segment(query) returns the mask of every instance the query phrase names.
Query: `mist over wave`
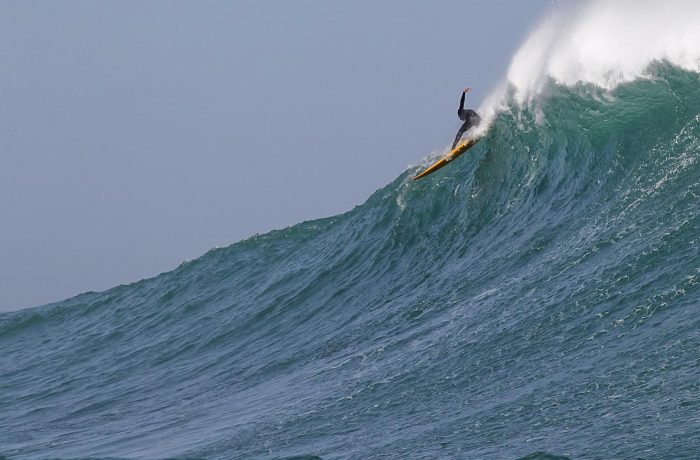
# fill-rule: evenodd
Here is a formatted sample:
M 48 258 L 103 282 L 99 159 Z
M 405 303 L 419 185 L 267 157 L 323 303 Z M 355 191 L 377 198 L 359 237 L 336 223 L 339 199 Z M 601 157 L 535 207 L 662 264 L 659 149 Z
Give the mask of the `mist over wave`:
M 71 458 L 321 458 L 325 459 L 394 458 L 554 459 L 573 458 L 696 458 L 700 443 L 698 363 L 700 359 L 700 79 L 697 70 L 669 59 L 648 58 L 636 76 L 625 63 L 617 74 L 590 72 L 584 81 L 565 80 L 559 52 L 575 43 L 569 39 L 619 16 L 631 3 L 613 2 L 597 16 L 589 6 L 544 21 L 516 55 L 505 86 L 493 95 L 491 119 L 483 139 L 465 156 L 426 179 L 412 183 L 410 169 L 348 213 L 257 236 L 208 253 L 156 278 L 0 316 L 0 455 L 10 459 Z M 521 55 L 549 27 L 558 30 L 539 70 L 519 81 Z M 686 18 L 675 29 L 682 34 Z M 566 19 L 569 27 L 553 27 Z
M 506 108 L 511 99 L 520 104 L 536 103 L 552 83 L 565 86 L 590 85 L 610 90 L 621 84 L 641 78 L 652 78 L 649 68 L 652 64 L 663 62 L 690 72 L 700 73 L 700 2 L 693 0 L 680 0 L 672 2 L 662 2 L 651 0 L 598 0 L 559 6 L 549 11 L 515 54 L 504 80 L 484 102 L 481 109 L 489 121 L 498 110 Z

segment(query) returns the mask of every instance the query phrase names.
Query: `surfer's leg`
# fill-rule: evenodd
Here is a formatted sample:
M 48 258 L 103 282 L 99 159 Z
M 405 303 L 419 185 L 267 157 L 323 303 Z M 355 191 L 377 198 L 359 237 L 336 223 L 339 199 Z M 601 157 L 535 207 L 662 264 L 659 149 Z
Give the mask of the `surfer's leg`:
M 469 122 L 467 121 L 463 123 L 458 132 L 452 145 L 452 149 L 454 149 L 463 134 L 470 126 L 468 126 Z

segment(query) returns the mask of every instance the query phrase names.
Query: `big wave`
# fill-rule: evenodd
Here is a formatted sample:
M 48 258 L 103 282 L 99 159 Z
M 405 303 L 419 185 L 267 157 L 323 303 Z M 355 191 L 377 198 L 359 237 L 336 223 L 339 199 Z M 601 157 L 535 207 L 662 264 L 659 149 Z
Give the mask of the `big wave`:
M 0 315 L 0 434 L 0 453 L 10 458 L 466 458 L 694 458 L 700 441 L 697 430 L 700 280 L 698 241 L 700 222 L 700 81 L 697 70 L 656 53 L 635 72 L 598 73 L 609 81 L 560 79 L 562 65 L 542 65 L 526 86 L 518 83 L 520 60 L 540 34 L 555 37 L 543 62 L 560 63 L 557 50 L 572 42 L 550 32 L 547 19 L 516 55 L 506 85 L 491 98 L 492 115 L 482 142 L 447 168 L 421 181 L 411 182 L 412 168 L 349 212 L 262 235 L 208 253 L 159 277 L 33 309 Z M 596 15 L 584 6 L 559 33 L 573 33 L 630 5 L 620 2 Z

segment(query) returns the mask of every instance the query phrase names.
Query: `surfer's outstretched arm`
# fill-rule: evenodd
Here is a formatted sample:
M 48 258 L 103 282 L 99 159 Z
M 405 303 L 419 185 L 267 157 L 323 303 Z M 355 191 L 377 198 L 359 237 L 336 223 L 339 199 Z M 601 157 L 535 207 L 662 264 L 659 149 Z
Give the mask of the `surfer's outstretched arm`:
M 466 114 L 464 108 L 465 99 L 466 93 L 470 91 L 471 88 L 465 88 L 462 93 L 460 101 L 460 105 L 457 113 L 459 118 L 464 121 L 466 120 Z

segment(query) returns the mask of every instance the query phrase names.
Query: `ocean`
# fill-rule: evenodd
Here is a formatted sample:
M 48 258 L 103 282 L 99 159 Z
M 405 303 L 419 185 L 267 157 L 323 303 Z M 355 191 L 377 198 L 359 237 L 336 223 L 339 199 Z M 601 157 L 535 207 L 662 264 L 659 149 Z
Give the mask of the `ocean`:
M 256 236 L 207 253 L 157 277 L 0 316 L 0 459 L 159 459 L 172 458 L 333 459 L 454 458 L 479 459 L 687 459 L 700 456 L 700 75 L 671 60 L 655 60 L 639 75 L 626 77 L 608 87 L 592 80 L 571 82 L 549 78 L 525 98 L 513 81 L 505 87 L 477 145 L 447 167 L 418 182 L 409 179 L 432 159 L 411 167 L 349 212 Z

